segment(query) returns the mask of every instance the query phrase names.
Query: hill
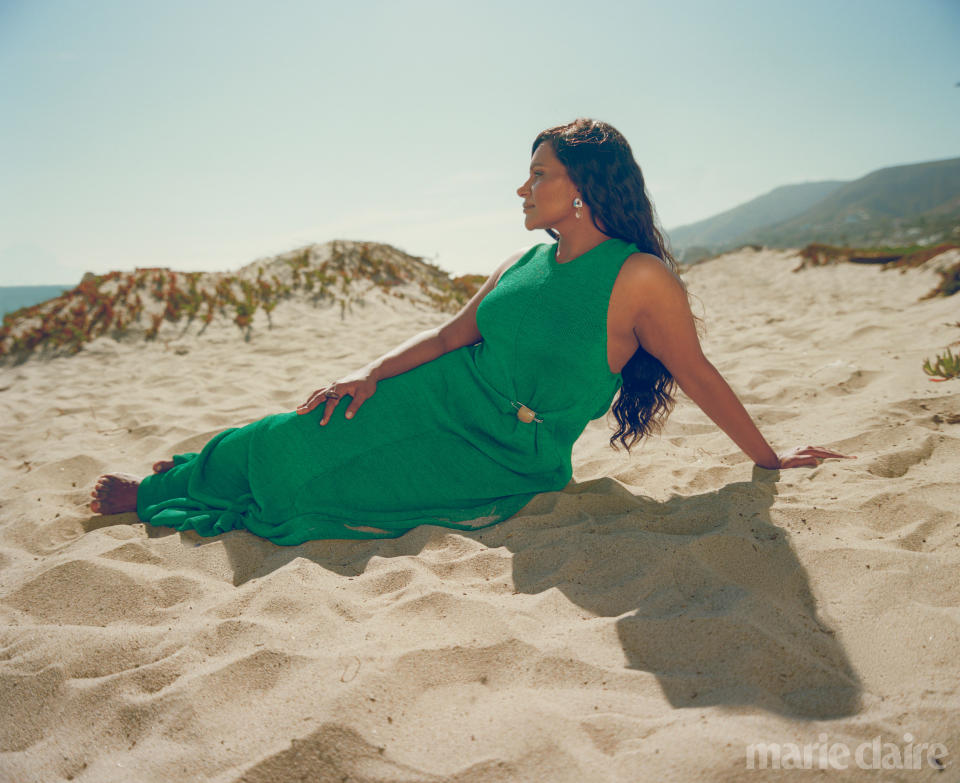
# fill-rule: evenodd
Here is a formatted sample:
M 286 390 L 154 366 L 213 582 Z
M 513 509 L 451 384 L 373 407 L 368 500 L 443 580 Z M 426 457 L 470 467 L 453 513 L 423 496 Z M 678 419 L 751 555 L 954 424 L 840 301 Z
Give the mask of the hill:
M 719 215 L 669 232 L 672 243 L 681 259 L 687 262 L 747 244 L 758 244 L 776 248 L 800 247 L 813 242 L 853 246 L 928 245 L 960 239 L 960 157 L 945 160 L 889 167 L 872 172 L 856 180 L 844 183 L 828 182 L 785 186 Z M 761 222 L 765 215 L 775 216 L 765 223 Z M 812 202 L 803 206 L 805 197 Z M 791 208 L 800 210 L 789 215 Z
M 55 298 L 5 315 L 0 330 L 0 356 L 18 361 L 38 352 L 45 355 L 76 352 L 98 337 L 145 339 L 204 332 L 212 325 L 233 324 L 249 341 L 255 318 L 265 319 L 269 329 L 273 309 L 292 299 L 322 308 L 338 306 L 343 319 L 356 303 L 363 304 L 368 297 L 377 297 L 442 311 L 455 312 L 482 286 L 485 275 L 469 275 L 452 278 L 437 266 L 385 244 L 336 240 L 322 244 L 314 244 L 254 262 L 233 273 L 176 272 L 165 268 L 139 268 L 131 272 L 115 271 L 105 275 L 86 275 L 80 285 Z
M 812 206 L 846 183 L 842 181 L 822 181 L 781 186 L 752 200 L 705 220 L 675 228 L 668 232 L 674 248 L 681 250 L 681 260 L 696 260 L 687 256 L 696 255 L 696 248 L 704 248 L 707 252 L 733 245 L 738 237 L 750 231 L 800 215 Z
M 948 160 L 892 167 L 878 170 L 841 187 L 801 214 L 783 222 L 758 229 L 749 234 L 749 241 L 780 247 L 797 246 L 815 237 L 817 241 L 853 245 L 873 245 L 905 243 L 928 244 L 945 239 L 943 233 L 960 224 L 960 157 Z

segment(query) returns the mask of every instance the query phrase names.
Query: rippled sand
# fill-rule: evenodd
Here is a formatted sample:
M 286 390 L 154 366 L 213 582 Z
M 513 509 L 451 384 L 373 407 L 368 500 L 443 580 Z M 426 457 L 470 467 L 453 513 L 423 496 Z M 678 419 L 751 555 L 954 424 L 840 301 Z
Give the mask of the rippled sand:
M 791 272 L 798 262 L 789 252 L 745 251 L 694 267 L 685 275 L 706 316 L 705 352 L 733 386 L 776 450 L 815 443 L 860 457 L 777 474 L 759 469 L 683 395 L 663 434 L 628 455 L 607 446 L 609 424 L 593 421 L 574 451 L 575 480 L 563 491 L 539 495 L 508 523 L 466 535 L 428 526 L 380 543 L 317 541 L 288 549 L 238 531 L 211 539 L 138 524 L 133 515 L 98 518 L 85 509 L 92 482 L 106 470 L 146 473 L 154 460 L 201 446 L 216 431 L 296 406 L 313 389 L 448 317 L 376 295 L 342 321 L 339 311 L 289 304 L 276 309 L 271 332 L 259 323 L 249 344 L 229 327 L 163 344 L 97 342 L 78 356 L 0 368 L 0 779 L 15 781 L 589 781 L 791 779 L 804 773 L 746 771 L 746 749 L 751 742 L 814 744 L 822 734 L 853 749 L 863 741 L 945 743 L 947 776 L 957 769 L 960 654 L 960 518 L 957 511 L 960 435 L 960 380 L 932 384 L 919 366 L 959 335 L 957 298 L 916 301 L 938 281 L 931 268 L 900 272 L 850 264 Z M 862 771 L 853 766 L 830 779 L 946 780 L 934 770 Z

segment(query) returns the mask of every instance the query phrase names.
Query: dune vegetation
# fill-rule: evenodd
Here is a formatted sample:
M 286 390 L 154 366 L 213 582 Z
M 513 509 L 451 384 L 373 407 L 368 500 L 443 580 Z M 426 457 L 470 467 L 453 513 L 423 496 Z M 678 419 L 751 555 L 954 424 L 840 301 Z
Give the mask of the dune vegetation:
M 263 311 L 270 327 L 271 312 L 282 302 L 294 297 L 340 305 L 342 318 L 364 291 L 375 287 L 398 298 L 414 298 L 442 311 L 455 311 L 477 291 L 486 277 L 479 275 L 450 276 L 435 265 L 391 247 L 376 243 L 333 241 L 328 247 L 312 245 L 248 266 L 236 273 L 177 272 L 167 268 L 139 268 L 132 272 L 113 271 L 104 275 L 87 274 L 78 286 L 53 299 L 6 314 L 0 331 L 0 356 L 20 361 L 36 352 L 75 353 L 87 343 L 99 337 L 156 339 L 164 324 L 180 324 L 186 329 L 198 322 L 200 334 L 216 319 L 230 319 L 249 341 L 256 311 Z

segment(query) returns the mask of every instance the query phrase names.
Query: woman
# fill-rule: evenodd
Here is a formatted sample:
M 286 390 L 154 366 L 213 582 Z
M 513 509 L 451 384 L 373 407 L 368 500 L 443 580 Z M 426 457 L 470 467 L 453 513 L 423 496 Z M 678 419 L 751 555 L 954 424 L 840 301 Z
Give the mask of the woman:
M 92 511 L 107 514 L 136 510 L 141 520 L 209 536 L 240 527 L 285 546 L 313 539 L 395 537 L 422 523 L 469 530 L 500 522 L 516 513 L 537 493 L 563 489 L 572 477 L 571 448 L 590 420 L 604 416 L 619 390 L 613 409 L 619 428 L 610 439 L 628 447 L 660 426 L 672 408 L 676 383 L 761 467 L 773 469 L 814 465 L 841 454 L 819 447 L 796 448 L 778 456 L 766 442 L 729 386 L 701 351 L 685 287 L 657 228 L 640 169 L 624 136 L 606 123 L 582 119 L 541 132 L 534 141 L 529 176 L 516 193 L 522 198 L 526 229 L 545 229 L 556 242 L 540 244 L 506 259 L 465 307 L 445 325 L 421 333 L 365 367 L 318 390 L 294 412 L 274 415 L 218 434 L 201 451 L 158 462 L 142 482 L 127 474 L 101 476 L 93 492 Z

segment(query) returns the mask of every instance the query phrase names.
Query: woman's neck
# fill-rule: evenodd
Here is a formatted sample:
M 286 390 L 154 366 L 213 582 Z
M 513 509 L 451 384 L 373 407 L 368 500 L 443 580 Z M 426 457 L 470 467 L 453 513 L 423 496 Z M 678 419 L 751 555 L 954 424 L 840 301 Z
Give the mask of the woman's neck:
M 565 263 L 582 255 L 612 237 L 598 230 L 591 225 L 575 232 L 567 232 L 566 235 L 560 233 L 556 254 L 557 263 Z

